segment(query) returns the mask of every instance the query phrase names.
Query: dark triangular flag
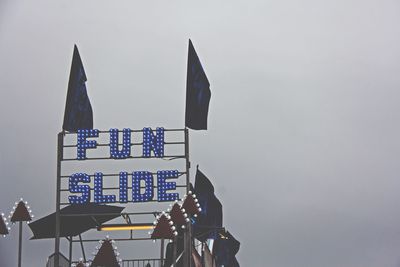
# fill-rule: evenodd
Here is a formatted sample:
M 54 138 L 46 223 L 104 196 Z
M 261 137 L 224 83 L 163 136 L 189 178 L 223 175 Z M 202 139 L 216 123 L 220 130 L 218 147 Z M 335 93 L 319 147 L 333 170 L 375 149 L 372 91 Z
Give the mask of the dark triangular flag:
M 188 195 L 184 198 L 183 202 L 182 207 L 188 215 L 190 217 L 195 216 L 193 217 L 197 217 L 201 210 L 200 203 L 199 205 L 198 200 L 192 193 L 192 191 L 190 191 Z
M 222 209 L 222 205 L 215 195 L 213 186 L 209 179 L 198 169 L 197 170 L 195 180 L 195 194 L 197 198 L 201 208 L 201 210 L 193 225 L 195 235 L 197 239 L 203 242 L 209 238 L 216 238 L 216 234 L 218 229 L 222 227 L 223 216 Z
M 201 256 L 200 256 L 195 247 L 192 247 L 192 254 L 191 256 L 192 266 L 197 267 L 203 267 Z
M 207 130 L 207 122 L 209 103 L 211 95 L 210 84 L 208 80 L 198 57 L 190 39 L 189 42 L 188 60 L 187 77 L 186 98 L 186 102 L 185 123 L 186 127 L 196 130 Z
M 187 216 L 186 212 L 183 212 L 180 205 L 177 203 L 175 203 L 172 207 L 170 212 L 171 219 L 174 223 L 175 226 L 179 228 L 177 230 L 186 228 L 185 226 L 189 220 L 187 217 Z M 182 227 L 183 225 L 184 227 Z
M 173 239 L 178 233 L 175 226 L 173 221 L 171 221 L 171 216 L 167 215 L 162 214 L 158 219 L 156 223 L 155 227 L 151 236 L 152 239 Z
M 216 267 L 215 259 L 213 255 L 211 253 L 209 249 L 207 244 L 206 243 L 203 251 L 203 255 L 204 267 Z
M 14 223 L 17 222 L 27 221 L 31 221 L 32 219 L 30 213 L 28 209 L 23 201 L 20 201 L 17 205 L 11 217 L 10 221 Z
M 86 76 L 80 56 L 76 44 L 74 48 L 71 70 L 69 79 L 67 97 L 64 116 L 63 130 L 71 132 L 77 132 L 78 129 L 93 129 L 93 113 L 91 105 L 88 97 L 85 83 L 87 80 Z
M 118 262 L 117 257 L 115 254 L 113 244 L 112 246 L 111 240 L 107 239 L 103 241 L 102 245 L 99 250 L 92 262 L 91 267 L 101 267 L 105 266 L 110 267 L 118 267 L 120 266 Z
M 0 235 L 4 235 L 4 236 L 8 234 L 9 234 L 9 227 L 6 225 L 8 224 L 5 217 L 4 218 L 4 214 L 1 214 L 0 217 Z
M 215 241 L 213 247 L 213 253 L 215 256 L 217 266 L 231 267 L 235 267 L 239 266 L 235 256 L 239 250 L 240 246 L 240 242 L 235 239 L 228 231 L 219 233 L 218 237 Z

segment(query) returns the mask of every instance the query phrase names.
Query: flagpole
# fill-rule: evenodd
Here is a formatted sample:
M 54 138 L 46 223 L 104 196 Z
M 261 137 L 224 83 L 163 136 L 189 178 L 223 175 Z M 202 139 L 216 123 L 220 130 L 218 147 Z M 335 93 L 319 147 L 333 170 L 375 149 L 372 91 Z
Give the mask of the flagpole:
M 60 240 L 60 206 L 61 198 L 60 194 L 61 184 L 61 163 L 63 156 L 63 145 L 64 131 L 59 133 L 58 134 L 57 156 L 57 165 L 56 198 L 56 215 L 55 236 L 55 249 L 54 266 L 59 266 L 59 262 Z
M 188 226 L 185 230 L 184 233 L 184 252 L 185 250 L 184 266 L 192 267 L 191 266 L 191 243 L 192 238 L 191 227 L 191 221 L 189 221 Z M 186 194 L 188 194 L 190 190 L 190 170 L 189 149 L 189 130 L 186 126 L 185 129 L 185 148 L 186 168 Z
M 22 221 L 20 221 L 19 224 L 19 242 L 18 259 L 18 267 L 21 267 L 22 265 L 22 256 L 21 258 L 22 254 Z
M 164 238 L 162 238 L 161 241 L 161 252 L 160 250 L 161 258 L 161 266 L 164 266 Z
M 174 237 L 173 244 L 173 267 L 176 267 L 177 253 L 178 243 L 177 245 L 178 241 L 178 237 L 176 237 L 178 236 Z
M 69 243 L 69 265 L 72 265 L 72 256 L 73 240 L 73 236 L 70 236 Z

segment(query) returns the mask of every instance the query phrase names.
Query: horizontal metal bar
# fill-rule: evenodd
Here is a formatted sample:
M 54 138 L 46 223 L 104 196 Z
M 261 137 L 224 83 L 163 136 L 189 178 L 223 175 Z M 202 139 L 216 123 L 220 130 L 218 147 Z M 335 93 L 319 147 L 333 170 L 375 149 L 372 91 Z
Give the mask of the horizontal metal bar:
M 119 190 L 119 187 L 104 187 L 101 189 L 106 190 Z M 177 188 L 186 188 L 186 185 L 176 185 Z M 60 192 L 69 192 L 69 189 L 60 189 Z M 139 187 L 142 189 L 143 189 L 147 188 L 144 186 Z M 94 191 L 94 188 L 90 188 L 90 191 Z M 132 187 L 127 187 L 127 189 L 132 189 Z M 158 188 L 156 187 L 158 186 L 153 186 L 154 189 Z
M 134 261 L 159 261 L 162 259 L 158 258 L 154 258 L 156 259 L 132 259 L 122 260 L 123 262 Z
M 137 203 L 135 204 L 142 203 L 157 202 L 161 203 L 164 202 L 172 203 L 174 201 L 159 201 L 156 199 L 152 199 L 154 200 L 149 200 L 145 202 L 137 202 L 129 201 L 126 203 L 119 203 L 122 204 L 126 204 L 124 205 L 131 203 Z M 61 202 L 60 205 L 71 205 L 71 203 L 63 202 Z M 115 202 L 115 204 L 117 204 L 120 202 Z M 107 203 L 108 204 L 114 204 L 112 203 Z M 107 204 L 105 203 L 103 203 L 103 204 Z
M 89 216 L 99 216 L 106 215 L 104 216 L 113 215 L 117 215 L 117 213 L 93 213 L 87 214 L 83 213 L 73 214 L 62 214 L 61 212 L 60 216 L 66 217 L 70 217 Z M 153 212 L 134 212 L 120 213 L 121 216 L 130 215 L 134 216 L 139 215 L 156 215 L 163 213 L 159 211 L 155 211 Z
M 121 214 L 115 213 L 80 213 L 72 214 L 74 213 L 63 214 L 61 211 L 60 216 L 61 217 L 74 217 L 95 216 L 112 216 L 119 215 Z
M 109 147 L 110 145 L 110 143 L 97 143 L 96 146 L 103 147 Z M 130 143 L 131 146 L 138 146 L 143 145 L 143 142 L 139 142 L 135 143 Z M 75 145 L 65 145 L 62 147 L 66 148 L 77 147 L 76 143 Z M 123 145 L 121 144 L 123 143 L 119 144 L 117 145 Z
M 156 259 L 131 259 L 123 260 L 122 258 L 122 265 L 120 265 L 124 267 L 126 266 L 128 267 L 133 266 L 131 267 L 140 266 L 145 266 L 138 263 L 151 263 L 153 267 L 158 266 L 162 267 L 161 261 L 162 260 L 158 258 Z M 78 261 L 72 261 L 71 263 L 76 265 L 80 262 Z
M 178 128 L 166 129 L 164 127 L 164 132 L 173 132 L 180 131 L 184 132 L 185 131 L 184 127 L 183 129 Z M 76 132 L 67 132 L 63 131 L 65 132 L 61 132 L 64 136 L 67 135 L 75 135 L 78 133 Z M 143 132 L 143 129 L 138 130 L 132 129 L 131 128 L 131 132 L 137 132 L 135 133 L 142 132 Z M 108 133 L 111 131 L 109 130 L 99 130 L 99 133 Z M 122 132 L 123 131 L 118 129 L 118 132 Z M 156 129 L 152 128 L 150 129 L 154 130 Z
M 147 262 L 159 262 L 162 260 L 159 258 L 150 258 L 148 259 L 130 259 L 122 260 L 123 263 L 142 262 L 144 261 Z M 79 261 L 72 261 L 73 264 L 75 264 L 79 263 Z
M 132 156 L 122 159 L 116 159 L 109 157 L 103 157 L 87 158 L 83 160 L 79 160 L 76 158 L 70 158 L 62 159 L 62 161 L 76 161 L 95 160 L 111 160 L 109 159 L 116 160 L 137 159 L 161 159 L 165 160 L 172 159 L 184 159 L 186 158 L 185 155 L 169 155 L 162 157 L 163 158 L 152 156 L 148 157 L 138 156 Z
M 119 173 L 114 173 L 104 174 L 103 172 L 103 177 L 119 177 Z M 63 175 L 59 177 L 63 178 L 69 178 L 72 174 L 70 175 Z M 179 177 L 186 174 L 186 172 L 179 172 L 178 175 Z M 157 175 L 157 173 L 155 172 L 149 172 L 153 175 Z M 128 175 L 132 175 L 130 174 L 128 173 Z M 91 175 L 89 176 L 94 176 L 92 175 Z
M 157 215 L 163 213 L 160 211 L 156 211 L 152 212 L 133 212 L 125 213 L 121 213 L 121 215 L 152 215 L 156 214 Z
M 125 239 L 121 238 L 117 239 L 113 239 L 111 238 L 112 240 L 117 241 L 143 241 L 147 240 L 151 241 L 155 239 L 149 238 L 129 238 Z M 98 241 L 102 239 L 86 239 L 88 240 L 83 239 L 82 242 L 100 242 Z M 80 242 L 80 240 L 74 240 L 71 242 Z
M 184 145 L 185 143 L 186 142 L 181 142 L 177 141 L 175 142 L 164 142 L 164 144 L 169 145 L 180 144 Z
M 177 141 L 175 142 L 164 142 L 164 145 L 184 145 L 185 143 L 186 142 L 181 142 Z M 110 145 L 110 143 L 97 143 L 96 146 L 101 147 L 109 147 Z M 131 146 L 142 146 L 143 144 L 143 142 L 138 142 L 134 143 L 130 143 Z M 67 148 L 73 148 L 78 146 L 75 144 L 73 145 L 65 145 L 62 147 Z M 122 141 L 121 143 L 118 143 L 118 145 L 123 145 Z

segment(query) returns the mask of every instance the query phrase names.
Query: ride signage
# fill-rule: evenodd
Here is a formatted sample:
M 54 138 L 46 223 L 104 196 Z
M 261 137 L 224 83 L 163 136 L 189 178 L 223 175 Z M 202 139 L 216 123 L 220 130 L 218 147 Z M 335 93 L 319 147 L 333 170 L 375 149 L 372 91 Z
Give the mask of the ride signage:
M 68 188 L 69 194 L 68 199 L 70 204 L 77 204 L 91 202 L 93 192 L 93 198 L 95 203 L 112 203 L 145 202 L 152 201 L 155 196 L 155 190 L 158 202 L 169 201 L 174 201 L 180 198 L 178 192 L 169 192 L 175 190 L 177 186 L 175 181 L 169 181 L 180 177 L 182 173 L 176 170 L 160 170 L 155 173 L 141 170 L 133 171 L 121 170 L 117 176 L 119 180 L 118 194 L 105 194 L 103 191 L 103 178 L 105 175 L 101 172 L 96 172 L 90 175 L 83 172 L 77 172 L 69 176 Z M 109 151 L 109 158 L 119 160 L 123 159 L 134 158 L 132 154 L 132 129 L 126 128 L 122 130 L 112 129 L 106 132 L 109 134 Z M 156 128 L 155 132 L 150 128 L 143 128 L 142 132 L 141 153 L 137 158 L 164 158 L 165 145 L 164 136 L 165 132 L 164 128 Z M 99 136 L 100 131 L 97 129 L 91 129 L 87 130 L 79 130 L 77 134 L 76 145 L 76 160 L 81 161 L 87 160 L 87 151 L 97 149 L 98 145 L 96 140 Z M 154 176 L 156 176 L 157 185 L 155 187 Z M 121 141 L 118 140 L 122 137 Z

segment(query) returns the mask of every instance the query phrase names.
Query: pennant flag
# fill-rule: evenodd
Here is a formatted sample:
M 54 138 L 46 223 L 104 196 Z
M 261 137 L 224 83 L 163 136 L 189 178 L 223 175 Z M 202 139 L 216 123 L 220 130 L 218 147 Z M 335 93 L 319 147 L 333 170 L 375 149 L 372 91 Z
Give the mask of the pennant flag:
M 186 212 L 180 208 L 182 207 L 177 203 L 175 203 L 172 207 L 171 211 L 169 212 L 172 220 L 178 229 L 177 230 L 179 231 L 186 228 L 186 225 L 189 221 L 189 219 Z
M 198 198 L 197 200 L 196 195 L 192 194 L 192 191 L 189 191 L 188 195 L 184 198 L 182 206 L 182 209 L 187 213 L 189 217 L 193 217 L 191 216 L 197 217 L 201 210 L 200 204 L 198 202 Z
M 158 220 L 154 222 L 155 227 L 153 233 L 151 234 L 151 238 L 154 239 L 173 239 L 176 235 L 177 237 L 178 233 L 175 226 L 173 221 L 171 220 L 171 216 L 163 214 L 161 216 L 156 219 Z
M 199 254 L 195 248 L 193 246 L 192 251 L 191 259 L 192 263 L 192 266 L 197 267 L 203 267 L 201 258 Z
M 203 242 L 207 239 L 211 238 L 215 239 L 217 234 L 217 229 L 222 227 L 223 216 L 222 209 L 222 205 L 215 195 L 213 186 L 209 179 L 198 169 L 197 170 L 195 180 L 195 193 L 201 208 L 201 210 L 198 216 L 193 225 L 195 235 L 197 239 Z
M 8 228 L 8 223 L 6 219 L 6 218 L 3 213 L 2 213 L 0 217 L 0 235 L 5 236 L 8 234 L 9 234 L 10 228 L 9 226 Z
M 218 267 L 222 266 L 227 267 L 234 267 L 239 266 L 235 256 L 239 250 L 240 246 L 240 242 L 238 241 L 228 232 L 220 232 L 217 238 L 214 243 L 213 248 L 214 255 L 216 260 L 216 264 Z
M 187 75 L 186 100 L 185 126 L 194 130 L 207 130 L 207 122 L 209 103 L 211 95 L 210 84 L 208 80 L 198 57 L 190 39 L 189 42 L 188 60 Z
M 215 259 L 214 258 L 209 249 L 207 245 L 206 244 L 203 252 L 204 266 L 205 267 L 216 267 Z
M 33 216 L 31 215 L 31 211 L 29 206 L 28 205 L 27 207 L 28 203 L 23 201 L 23 199 L 22 198 L 19 202 L 15 202 L 15 204 L 13 208 L 13 211 L 10 212 L 10 221 L 14 223 L 16 222 L 29 221 L 27 222 L 31 221 Z
M 91 105 L 88 97 L 85 83 L 87 79 L 83 66 L 79 53 L 77 46 L 75 44 L 74 49 L 72 63 L 68 86 L 67 98 L 66 103 L 64 117 L 63 130 L 71 132 L 77 132 L 78 129 L 93 129 L 93 113 Z
M 116 253 L 116 248 L 112 245 L 113 241 L 107 238 L 104 240 L 99 242 L 103 243 L 102 244 L 97 253 L 90 266 L 93 267 L 100 267 L 104 266 L 111 267 L 120 267 L 120 261 L 118 258 L 119 253 L 117 251 Z

